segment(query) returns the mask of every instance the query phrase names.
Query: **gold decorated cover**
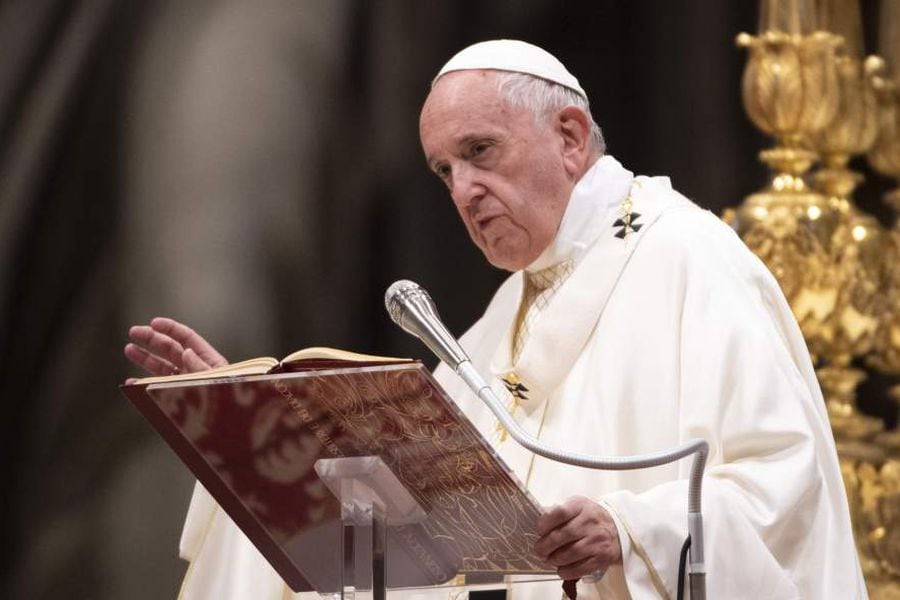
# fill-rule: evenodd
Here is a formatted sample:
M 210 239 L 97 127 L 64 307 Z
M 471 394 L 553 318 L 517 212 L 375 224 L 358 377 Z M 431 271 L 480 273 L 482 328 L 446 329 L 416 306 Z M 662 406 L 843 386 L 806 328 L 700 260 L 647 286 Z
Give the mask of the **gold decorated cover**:
M 385 366 L 361 367 L 154 385 L 125 391 L 214 497 L 293 589 L 338 590 L 340 555 L 340 505 L 312 468 L 317 459 L 378 455 L 428 515 L 424 521 L 413 525 L 387 527 L 387 583 L 390 588 L 440 584 L 462 573 L 554 573 L 554 569 L 531 556 L 539 507 L 490 446 L 419 362 Z

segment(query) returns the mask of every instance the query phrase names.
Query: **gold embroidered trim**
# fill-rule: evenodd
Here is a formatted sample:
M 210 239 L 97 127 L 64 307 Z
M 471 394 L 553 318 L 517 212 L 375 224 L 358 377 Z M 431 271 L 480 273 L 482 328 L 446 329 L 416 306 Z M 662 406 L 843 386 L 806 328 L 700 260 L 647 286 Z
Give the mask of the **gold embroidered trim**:
M 192 574 L 195 565 L 203 551 L 206 541 L 211 529 L 215 517 L 219 509 L 217 502 L 213 507 L 211 514 L 204 528 L 201 540 L 193 560 L 189 561 L 187 570 L 181 584 L 178 596 L 178 600 L 183 600 L 186 587 L 189 579 Z
M 531 335 L 541 316 L 550 304 L 557 293 L 574 271 L 574 261 L 570 259 L 539 271 L 523 273 L 523 285 L 519 308 L 516 315 L 516 323 L 511 350 L 512 363 L 517 364 Z
M 660 596 L 666 600 L 671 600 L 671 597 L 666 589 L 661 577 L 652 562 L 648 554 L 640 542 L 634 534 L 628 523 L 613 506 L 606 502 L 602 502 L 603 506 L 617 517 L 628 535 L 632 548 L 646 565 L 653 584 Z

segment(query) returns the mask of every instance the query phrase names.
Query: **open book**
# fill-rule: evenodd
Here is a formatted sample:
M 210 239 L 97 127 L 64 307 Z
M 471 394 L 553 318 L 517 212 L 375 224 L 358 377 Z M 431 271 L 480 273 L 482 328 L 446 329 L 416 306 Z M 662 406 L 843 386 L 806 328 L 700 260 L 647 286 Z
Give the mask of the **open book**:
M 310 347 L 293 352 L 280 361 L 272 357 L 258 357 L 216 368 L 194 373 L 180 373 L 175 375 L 147 377 L 138 380 L 136 385 L 142 385 L 165 382 L 223 378 L 230 377 L 307 371 L 320 369 L 343 368 L 397 364 L 413 362 L 413 359 L 387 357 L 364 354 L 326 347 Z
M 357 354 L 333 349 L 313 348 L 291 354 L 281 361 L 270 358 L 255 359 L 206 372 L 144 379 L 121 389 L 214 498 L 294 591 L 338 592 L 341 545 L 341 504 L 317 474 L 316 465 L 324 460 L 358 457 L 378 457 L 421 508 L 424 520 L 387 526 L 387 586 L 392 588 L 442 584 L 458 574 L 549 574 L 556 570 L 531 555 L 540 508 L 506 464 L 419 361 Z

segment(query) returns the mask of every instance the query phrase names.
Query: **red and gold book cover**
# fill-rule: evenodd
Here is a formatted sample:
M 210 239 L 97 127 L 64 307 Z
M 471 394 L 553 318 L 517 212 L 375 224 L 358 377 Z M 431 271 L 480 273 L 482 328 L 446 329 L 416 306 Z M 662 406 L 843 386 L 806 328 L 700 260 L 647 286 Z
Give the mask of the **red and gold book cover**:
M 337 368 L 334 361 L 294 372 L 286 365 L 267 375 L 123 386 L 125 393 L 293 590 L 337 591 L 341 548 L 340 504 L 313 470 L 317 459 L 378 455 L 428 515 L 419 524 L 387 527 L 387 585 L 391 588 L 440 584 L 461 573 L 548 573 L 554 570 L 530 555 L 539 508 L 483 438 L 419 362 Z

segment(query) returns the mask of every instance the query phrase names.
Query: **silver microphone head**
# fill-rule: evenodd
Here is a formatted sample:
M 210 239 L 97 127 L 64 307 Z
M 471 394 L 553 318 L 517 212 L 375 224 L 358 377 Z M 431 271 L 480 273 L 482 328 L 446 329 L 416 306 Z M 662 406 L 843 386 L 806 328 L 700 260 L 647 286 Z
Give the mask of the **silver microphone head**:
M 403 320 L 406 310 L 406 304 L 414 299 L 422 303 L 436 313 L 433 301 L 428 293 L 415 282 L 408 280 L 398 280 L 389 286 L 385 293 L 385 306 L 392 320 L 411 335 L 418 336 L 416 332 L 411 330 L 403 324 Z
M 420 339 L 440 359 L 456 370 L 461 362 L 467 361 L 468 357 L 441 321 L 434 303 L 429 294 L 416 283 L 408 280 L 399 280 L 392 284 L 385 293 L 385 306 L 392 320 L 408 333 Z

